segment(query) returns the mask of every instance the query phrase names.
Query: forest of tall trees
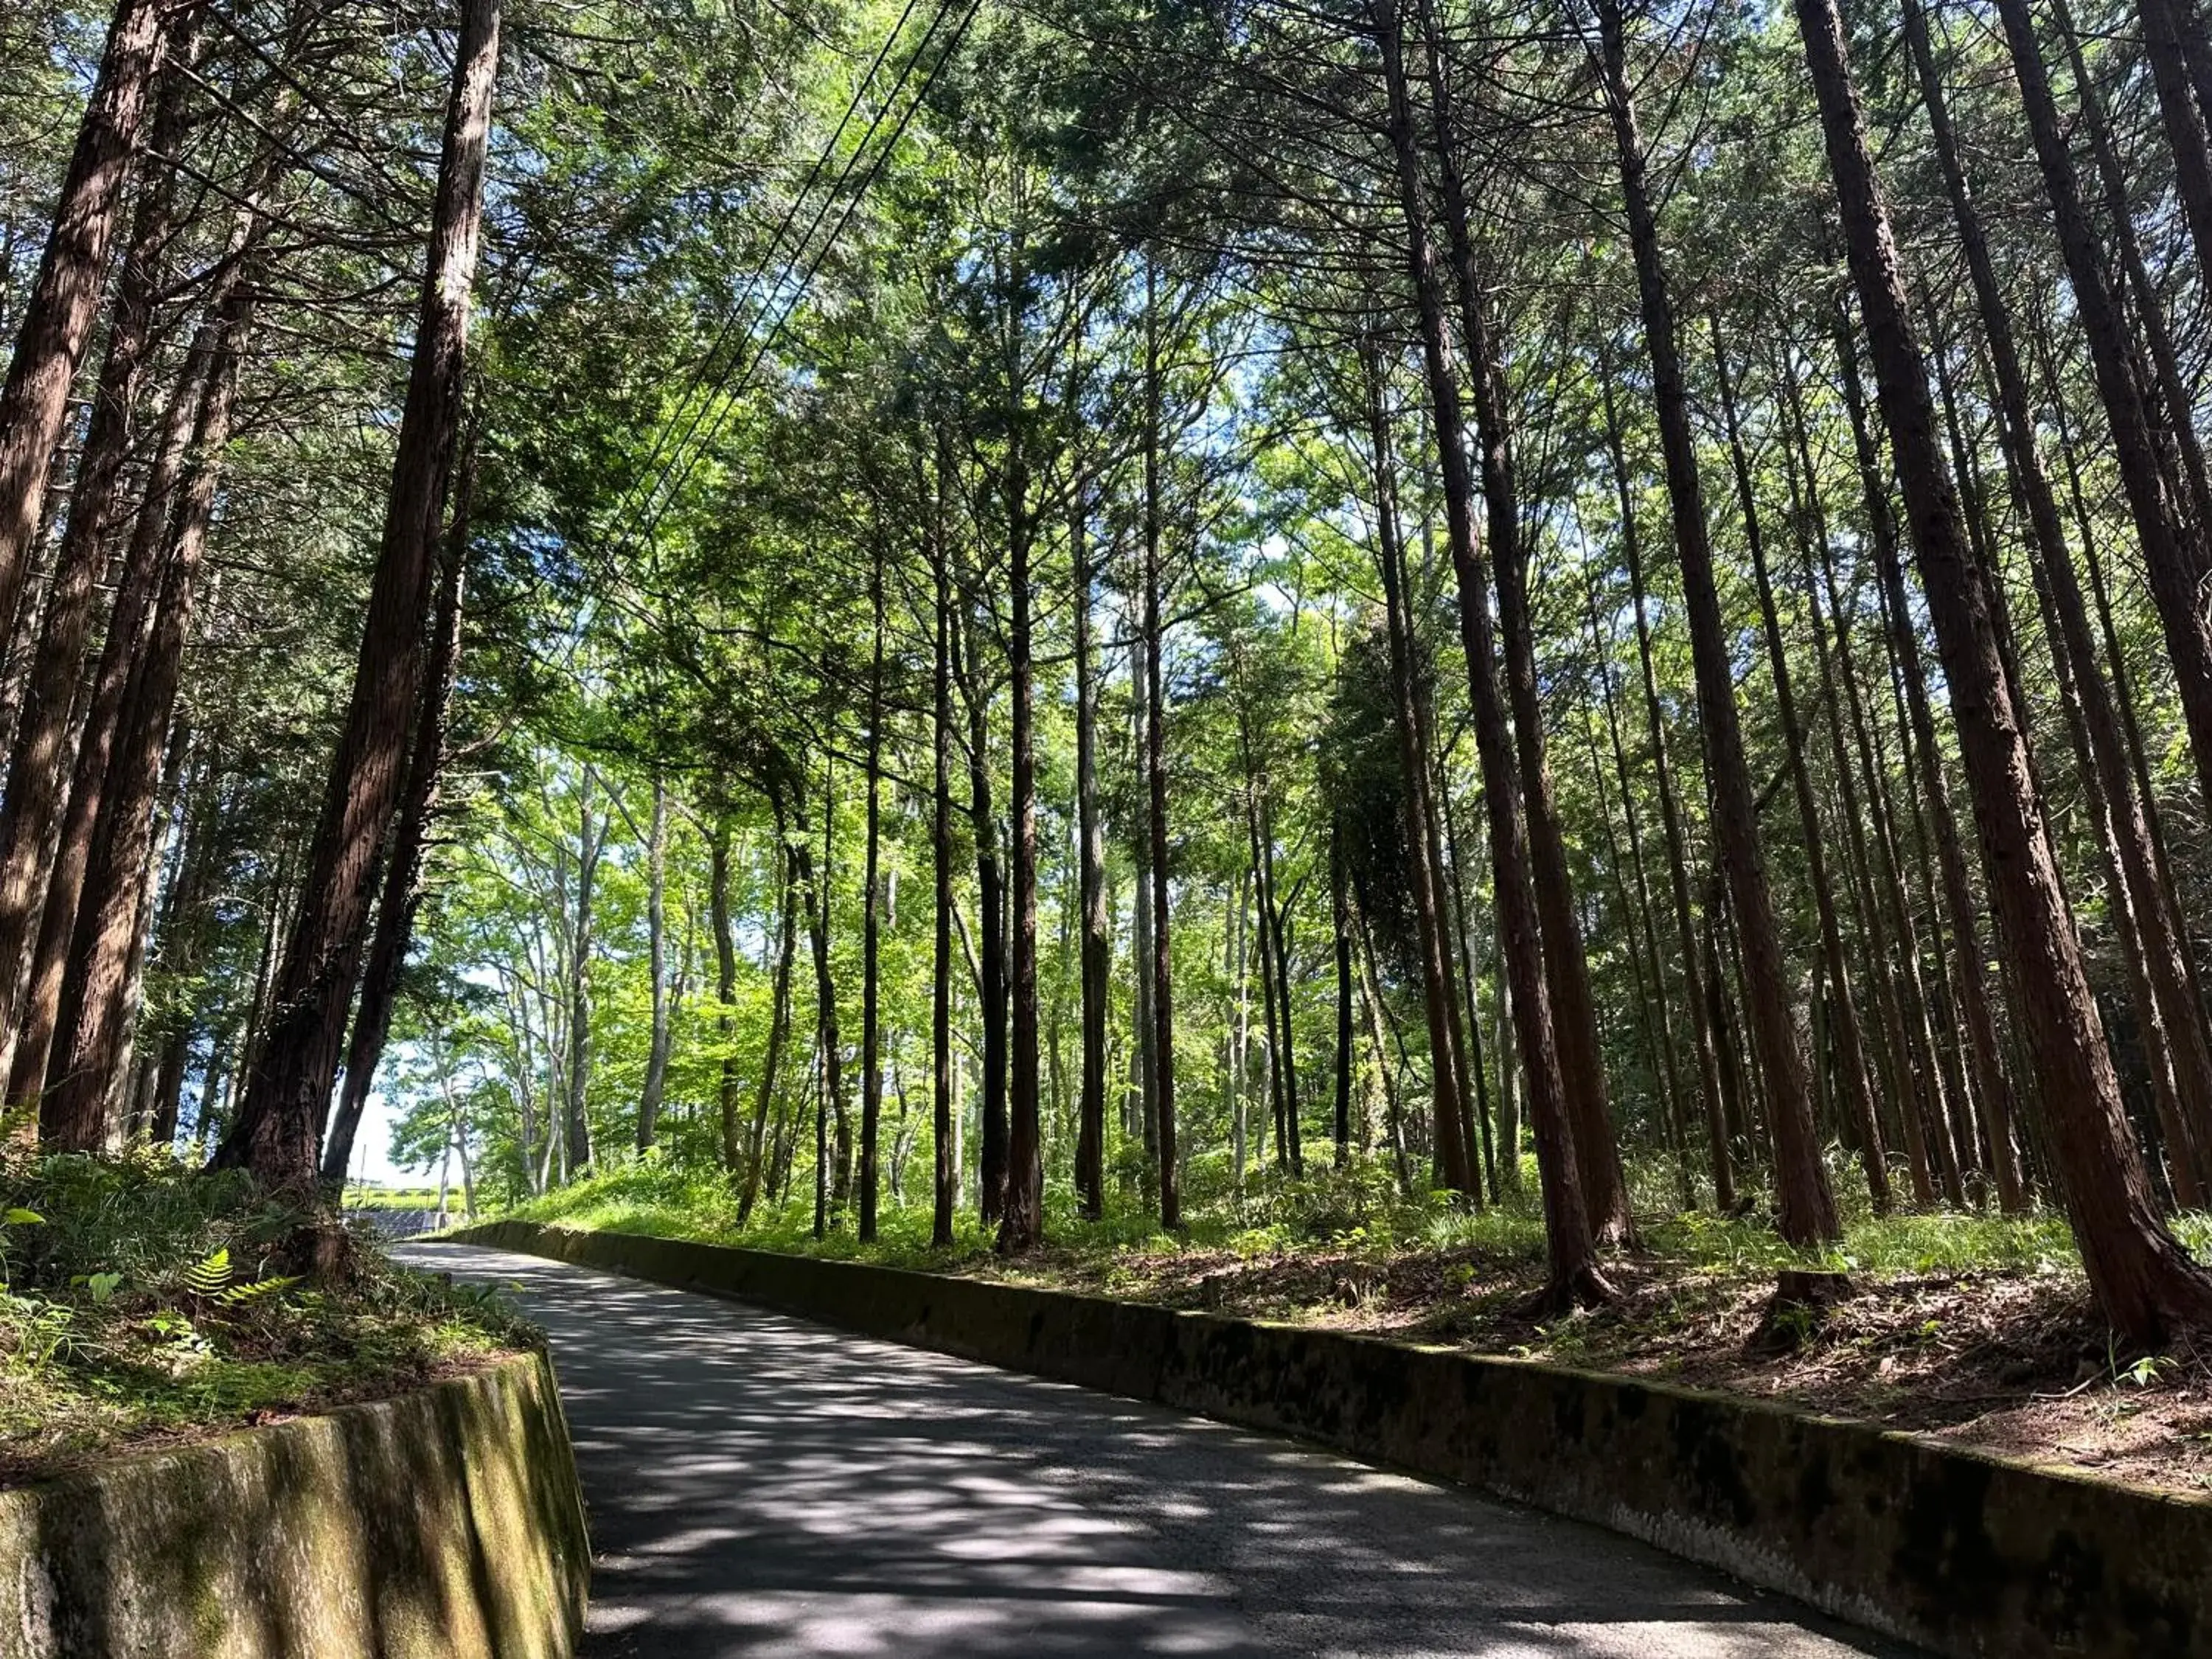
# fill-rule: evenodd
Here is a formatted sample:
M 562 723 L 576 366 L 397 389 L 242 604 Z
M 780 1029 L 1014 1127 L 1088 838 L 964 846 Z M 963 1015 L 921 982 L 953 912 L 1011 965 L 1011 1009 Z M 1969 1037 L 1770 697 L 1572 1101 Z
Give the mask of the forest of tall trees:
M 1793 0 L 1790 7 L 1613 0 L 118 0 L 112 11 L 24 0 L 0 17 L 0 1036 L 9 1134 L 62 1152 L 149 1146 L 303 1196 L 342 1183 L 372 1133 L 497 1204 L 646 1169 L 715 1182 L 734 1225 L 1039 1243 L 1298 1203 L 1523 1212 L 1542 1228 L 1546 1307 L 1600 1306 L 1654 1220 L 1701 1210 L 1770 1225 L 1803 1264 L 1790 1296 L 1832 1294 L 1852 1217 L 2063 1215 L 2102 1320 L 2137 1346 L 2212 1325 L 2212 1273 L 2185 1243 L 2212 1198 L 2212 29 L 2193 0 Z

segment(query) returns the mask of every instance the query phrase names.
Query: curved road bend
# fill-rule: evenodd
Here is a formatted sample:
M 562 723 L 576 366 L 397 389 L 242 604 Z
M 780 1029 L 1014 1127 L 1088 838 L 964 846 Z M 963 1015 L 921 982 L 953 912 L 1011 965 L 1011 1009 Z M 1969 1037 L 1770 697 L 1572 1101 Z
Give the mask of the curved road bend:
M 796 1659 L 799 1656 L 1063 1658 L 1066 1656 L 1480 1656 L 1482 1659 L 1829 1659 L 1907 1652 L 1605 1531 L 1373 1468 L 1266 1436 L 721 1301 L 526 1256 L 454 1245 L 411 1245 L 398 1253 L 415 1264 L 504 1285 L 550 1334 L 597 1547 L 586 1659 Z

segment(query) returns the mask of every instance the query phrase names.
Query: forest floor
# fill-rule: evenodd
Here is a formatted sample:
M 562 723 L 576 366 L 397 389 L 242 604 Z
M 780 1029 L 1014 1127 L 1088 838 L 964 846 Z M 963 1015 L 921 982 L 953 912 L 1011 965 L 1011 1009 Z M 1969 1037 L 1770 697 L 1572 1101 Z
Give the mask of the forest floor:
M 255 1196 L 240 1176 L 201 1174 L 155 1156 L 43 1156 L 13 1146 L 0 1151 L 0 1488 L 49 1479 L 119 1452 L 169 1447 L 234 1430 L 389 1396 L 483 1367 L 538 1340 L 490 1297 L 395 1267 L 367 1232 L 351 1228 L 324 1245 L 325 1271 L 307 1279 L 282 1271 L 305 1216 Z
M 927 1209 L 888 1206 L 882 1243 L 865 1249 L 842 1229 L 817 1242 L 804 1205 L 763 1215 L 740 1237 L 726 1188 L 717 1182 L 638 1170 L 611 1173 L 514 1212 L 539 1221 L 836 1255 L 1542 1361 L 1778 1401 L 2179 1493 L 2212 1493 L 2212 1336 L 2154 1355 L 2119 1348 L 2097 1316 L 2063 1219 L 1938 1212 L 1851 1218 L 1839 1249 L 1814 1261 L 1795 1255 L 1765 1225 L 1690 1212 L 1645 1223 L 1639 1249 L 1605 1262 L 1618 1299 L 1595 1310 L 1546 1316 L 1526 1310 L 1544 1280 L 1540 1221 L 1518 1206 L 1470 1215 L 1396 1208 L 1349 1219 L 1335 1194 L 1276 1192 L 1264 1203 L 1206 1208 L 1182 1237 L 1166 1236 L 1126 1215 L 1088 1225 L 1055 1211 L 1045 1249 L 1010 1261 L 968 1220 L 951 1252 L 928 1249 Z M 1782 1353 L 1754 1343 L 1780 1269 L 1796 1264 L 1846 1270 L 1850 1290 L 1806 1340 Z M 2180 1230 L 2202 1256 L 2212 1243 L 2212 1218 L 2187 1216 Z

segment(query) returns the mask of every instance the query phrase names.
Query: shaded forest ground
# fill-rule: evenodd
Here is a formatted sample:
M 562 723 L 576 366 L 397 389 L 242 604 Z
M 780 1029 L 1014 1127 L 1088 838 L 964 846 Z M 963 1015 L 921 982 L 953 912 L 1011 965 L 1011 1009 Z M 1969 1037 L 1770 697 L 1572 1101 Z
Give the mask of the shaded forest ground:
M 1531 1170 L 1524 1198 L 1473 1216 L 1396 1201 L 1363 1172 L 1252 1182 L 1241 1205 L 1224 1196 L 1201 1207 L 1181 1239 L 1158 1232 L 1137 1212 L 1090 1224 L 1056 1212 L 1044 1250 L 1009 1262 L 969 1214 L 951 1251 L 929 1249 L 927 1208 L 886 1206 L 883 1239 L 862 1248 L 846 1226 L 815 1240 L 810 1208 L 793 1202 L 736 1232 L 734 1198 L 720 1182 L 648 1165 L 607 1174 L 518 1208 L 523 1218 L 866 1260 L 1544 1361 L 1777 1401 L 2179 1493 L 2212 1493 L 2212 1338 L 2161 1354 L 2130 1353 L 2114 1344 L 2096 1314 L 2063 1218 L 1946 1213 L 1853 1217 L 1836 1255 L 1808 1262 L 1759 1223 L 1690 1212 L 1644 1221 L 1641 1249 L 1606 1262 L 1619 1301 L 1594 1313 L 1534 1317 L 1522 1308 L 1544 1280 L 1542 1237 Z M 1759 1352 L 1753 1344 L 1778 1268 L 1794 1264 L 1843 1267 L 1852 1290 L 1820 1328 L 1789 1352 Z M 2212 1248 L 2212 1217 L 2186 1216 L 2179 1230 L 2202 1257 Z

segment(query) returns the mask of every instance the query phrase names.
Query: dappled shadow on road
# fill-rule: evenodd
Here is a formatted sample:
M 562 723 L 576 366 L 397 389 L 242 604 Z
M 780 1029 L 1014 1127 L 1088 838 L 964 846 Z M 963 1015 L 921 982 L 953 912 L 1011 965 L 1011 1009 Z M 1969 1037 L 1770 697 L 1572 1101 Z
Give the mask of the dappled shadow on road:
M 1216 1424 L 726 1304 L 529 1258 L 450 1246 L 410 1252 L 467 1275 L 514 1285 L 530 1315 L 549 1328 L 590 1508 L 598 1560 L 587 1654 L 597 1659 L 754 1656 L 1451 1655 L 1496 1659 L 1832 1659 L 1892 1651 L 1602 1531 L 1494 1504 Z

